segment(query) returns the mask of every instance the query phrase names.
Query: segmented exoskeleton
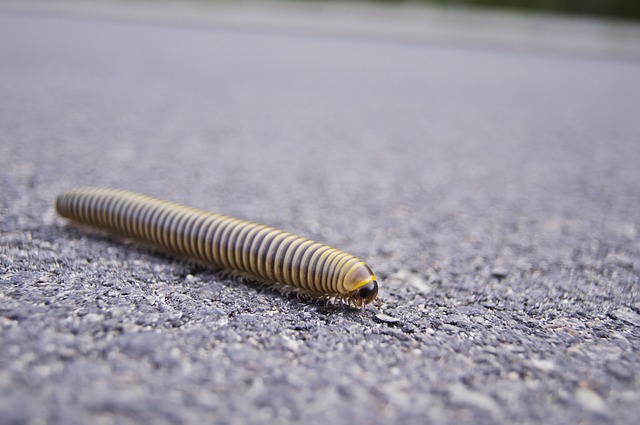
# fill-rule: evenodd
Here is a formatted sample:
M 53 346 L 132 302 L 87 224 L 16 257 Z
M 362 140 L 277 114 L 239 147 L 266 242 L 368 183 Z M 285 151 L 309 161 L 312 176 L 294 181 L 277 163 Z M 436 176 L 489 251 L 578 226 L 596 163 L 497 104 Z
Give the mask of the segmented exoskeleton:
M 372 271 L 362 260 L 336 249 L 305 238 L 264 225 L 208 212 L 124 190 L 86 187 L 71 190 L 58 196 L 56 200 L 56 210 L 61 216 L 113 232 L 119 235 L 155 245 L 171 253 L 194 258 L 212 265 L 245 274 L 259 281 L 281 284 L 314 297 L 338 299 L 363 308 L 365 304 L 377 299 L 378 285 Z

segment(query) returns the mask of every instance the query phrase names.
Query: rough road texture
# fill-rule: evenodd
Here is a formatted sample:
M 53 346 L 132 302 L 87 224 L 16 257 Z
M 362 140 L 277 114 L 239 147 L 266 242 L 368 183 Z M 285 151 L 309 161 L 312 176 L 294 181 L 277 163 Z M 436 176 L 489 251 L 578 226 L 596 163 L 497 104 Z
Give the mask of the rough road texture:
M 634 423 L 640 415 L 640 145 L 639 140 L 640 64 L 638 60 L 496 48 L 330 37 L 121 20 L 14 12 L 0 15 L 0 424 L 218 423 L 222 424 L 285 423 L 377 424 L 396 423 Z M 57 192 L 79 185 L 117 186 L 272 225 L 328 243 L 366 259 L 381 279 L 383 310 L 369 306 L 366 317 L 351 309 L 300 302 L 132 243 L 71 225 L 56 217 L 52 205 Z

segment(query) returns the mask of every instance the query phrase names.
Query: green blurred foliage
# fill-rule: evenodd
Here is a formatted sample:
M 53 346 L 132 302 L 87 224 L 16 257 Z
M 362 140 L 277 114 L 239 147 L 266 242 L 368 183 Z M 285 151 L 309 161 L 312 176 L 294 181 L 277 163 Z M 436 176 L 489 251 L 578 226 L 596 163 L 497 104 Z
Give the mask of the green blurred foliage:
M 606 17 L 621 18 L 637 20 L 640 19 L 640 0 L 423 0 L 427 2 L 445 5 L 474 6 L 489 6 L 531 11 L 544 11 L 557 13 Z

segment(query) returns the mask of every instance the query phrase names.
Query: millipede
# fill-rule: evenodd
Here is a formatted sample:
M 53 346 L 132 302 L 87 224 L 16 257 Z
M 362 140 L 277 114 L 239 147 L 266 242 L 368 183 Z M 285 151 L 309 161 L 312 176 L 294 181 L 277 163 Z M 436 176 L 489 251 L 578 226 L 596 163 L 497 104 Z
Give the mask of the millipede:
M 378 285 L 375 275 L 366 263 L 353 255 L 309 239 L 265 225 L 209 212 L 121 189 L 82 187 L 63 192 L 56 199 L 55 206 L 58 214 L 73 221 L 108 231 L 117 235 L 152 245 L 169 253 L 191 258 L 217 267 L 240 273 L 257 281 L 293 290 L 312 297 L 340 301 L 364 309 L 365 305 L 377 299 Z

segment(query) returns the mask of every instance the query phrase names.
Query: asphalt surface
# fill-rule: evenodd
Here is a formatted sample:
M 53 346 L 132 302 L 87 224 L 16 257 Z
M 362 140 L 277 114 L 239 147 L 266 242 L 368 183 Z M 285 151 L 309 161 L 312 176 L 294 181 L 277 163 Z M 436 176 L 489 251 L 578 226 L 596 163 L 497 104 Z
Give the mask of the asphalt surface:
M 474 44 L 348 36 L 112 17 L 0 8 L 0 424 L 217 423 L 221 424 L 296 423 L 368 424 L 481 423 L 635 423 L 640 415 L 640 126 L 640 60 L 632 55 L 578 54 L 572 49 L 516 48 L 482 41 Z M 380 277 L 382 310 L 369 306 L 364 318 L 354 309 L 299 301 L 133 243 L 70 225 L 54 214 L 53 201 L 58 192 L 81 185 L 122 187 L 209 210 L 261 222 L 325 242 L 365 259 Z

